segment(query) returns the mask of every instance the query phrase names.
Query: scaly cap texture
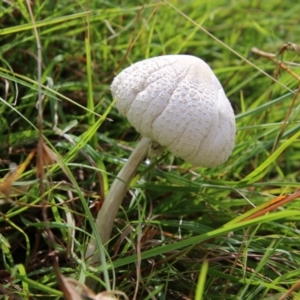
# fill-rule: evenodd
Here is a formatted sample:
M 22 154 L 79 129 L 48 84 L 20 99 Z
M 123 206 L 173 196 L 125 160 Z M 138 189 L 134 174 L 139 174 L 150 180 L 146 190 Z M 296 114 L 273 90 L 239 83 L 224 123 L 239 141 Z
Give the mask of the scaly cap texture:
M 111 86 L 112 95 L 116 100 L 116 106 L 121 114 L 126 116 L 131 125 L 143 136 L 150 138 L 166 148 L 175 155 L 194 165 L 206 167 L 214 167 L 226 161 L 231 154 L 234 146 L 236 128 L 233 110 L 219 81 L 209 66 L 202 60 L 196 57 L 187 55 L 168 55 L 152 58 L 138 62 L 125 69 L 116 76 Z

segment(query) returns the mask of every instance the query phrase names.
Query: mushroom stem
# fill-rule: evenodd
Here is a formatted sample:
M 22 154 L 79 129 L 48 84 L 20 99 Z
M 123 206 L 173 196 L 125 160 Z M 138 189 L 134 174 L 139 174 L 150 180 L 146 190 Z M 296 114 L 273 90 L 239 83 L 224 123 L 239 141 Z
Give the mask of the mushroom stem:
M 128 185 L 134 176 L 138 167 L 143 160 L 147 155 L 149 147 L 151 143 L 151 139 L 143 137 L 141 139 L 127 161 L 118 174 L 113 183 L 97 216 L 95 224 L 99 235 L 103 245 L 107 246 L 107 243 L 110 238 L 115 218 L 128 189 Z M 88 264 L 92 265 L 100 261 L 100 256 L 97 250 L 96 240 L 92 237 L 88 245 L 85 257 L 88 259 Z

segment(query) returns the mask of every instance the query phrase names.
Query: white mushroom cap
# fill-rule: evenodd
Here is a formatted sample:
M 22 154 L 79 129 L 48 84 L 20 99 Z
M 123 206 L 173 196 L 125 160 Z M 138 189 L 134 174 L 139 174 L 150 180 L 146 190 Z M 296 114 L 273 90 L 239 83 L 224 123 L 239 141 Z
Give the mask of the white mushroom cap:
M 168 55 L 148 59 L 134 64 L 124 70 L 116 76 L 111 86 L 112 95 L 116 100 L 116 105 L 120 113 L 125 116 L 131 124 L 140 134 L 157 142 L 175 155 L 194 165 L 206 167 L 214 167 L 226 161 L 231 154 L 234 146 L 235 136 L 235 119 L 233 110 L 219 81 L 209 66 L 202 60 L 196 57 L 187 55 Z

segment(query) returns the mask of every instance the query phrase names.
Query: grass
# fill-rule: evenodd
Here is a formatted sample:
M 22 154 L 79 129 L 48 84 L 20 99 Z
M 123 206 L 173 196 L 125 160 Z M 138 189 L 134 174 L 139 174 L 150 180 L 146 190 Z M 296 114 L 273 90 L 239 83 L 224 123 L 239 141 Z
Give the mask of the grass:
M 300 275 L 299 228 L 300 213 L 299 201 L 295 199 L 263 215 L 248 218 L 247 212 L 256 207 L 260 212 L 269 200 L 295 193 L 299 188 L 299 165 L 300 157 L 299 128 L 298 79 L 269 59 L 252 53 L 252 47 L 275 54 L 288 42 L 297 43 L 300 31 L 298 24 L 300 4 L 290 1 L 167 1 L 64 1 L 32 1 L 33 19 L 25 1 L 1 2 L 0 33 L 1 37 L 0 54 L 1 101 L 0 110 L 1 195 L 0 236 L 0 291 L 5 299 L 75 299 L 74 278 L 79 286 L 90 276 L 99 282 L 97 290 L 84 292 L 91 298 L 103 291 L 122 291 L 130 299 L 300 299 L 298 288 Z M 106 252 L 101 246 L 102 265 L 88 267 L 83 258 L 89 238 L 94 235 L 93 221 L 112 181 L 135 145 L 139 136 L 113 106 L 109 87 L 114 75 L 132 63 L 149 57 L 178 53 L 186 53 L 201 57 L 211 66 L 220 80 L 235 110 L 237 126 L 236 146 L 232 155 L 226 163 L 214 169 L 196 168 L 167 153 L 156 162 L 142 164 L 133 182 L 116 220 L 112 240 Z M 43 160 L 35 155 L 39 140 L 37 100 L 40 87 L 42 94 L 43 124 Z M 290 71 L 299 73 L 297 47 L 275 58 L 283 61 Z M 35 22 L 41 44 L 42 63 L 41 87 L 38 83 L 37 40 L 34 31 Z M 37 171 L 42 172 L 41 163 L 44 167 L 43 181 L 36 177 Z

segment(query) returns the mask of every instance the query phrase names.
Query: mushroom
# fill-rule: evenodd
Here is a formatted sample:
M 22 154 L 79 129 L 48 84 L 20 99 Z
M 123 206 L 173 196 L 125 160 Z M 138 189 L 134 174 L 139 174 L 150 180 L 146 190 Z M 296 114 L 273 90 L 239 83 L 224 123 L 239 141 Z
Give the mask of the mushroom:
M 129 184 L 139 165 L 145 158 L 152 141 L 168 150 L 176 156 L 196 166 L 215 167 L 225 162 L 231 154 L 234 146 L 235 136 L 235 119 L 233 110 L 219 81 L 209 66 L 202 60 L 196 57 L 188 55 L 168 55 L 152 58 L 136 63 L 127 68 L 115 77 L 111 86 L 111 92 L 116 101 L 116 106 L 122 116 L 126 116 L 130 124 L 143 136 L 114 181 L 101 209 L 97 215 L 96 226 L 103 244 L 107 243 L 110 237 L 116 215 L 126 193 Z M 91 239 L 85 258 L 90 258 L 89 264 L 99 261 L 99 254 L 95 253 L 96 245 L 95 240 Z

